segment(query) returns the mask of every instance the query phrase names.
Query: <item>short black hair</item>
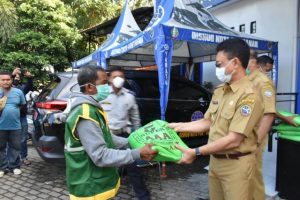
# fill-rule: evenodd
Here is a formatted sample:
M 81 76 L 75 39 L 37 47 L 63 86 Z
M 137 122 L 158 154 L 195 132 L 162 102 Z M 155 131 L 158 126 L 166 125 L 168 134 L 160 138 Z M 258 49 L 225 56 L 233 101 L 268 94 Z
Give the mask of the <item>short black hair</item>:
M 78 73 L 77 79 L 79 86 L 84 86 L 86 84 L 90 83 L 95 84 L 96 80 L 98 79 L 97 72 L 97 68 L 95 67 L 88 66 L 80 69 Z M 85 91 L 84 87 L 80 87 L 80 91 L 82 92 L 86 92 Z
M 272 58 L 266 55 L 263 55 L 259 57 L 258 56 L 257 61 L 258 65 L 261 65 L 266 66 L 266 64 L 270 64 L 273 65 L 274 61 Z
M 97 67 L 97 73 L 98 71 L 106 73 L 106 71 L 101 67 Z
M 233 38 L 225 40 L 223 42 L 219 43 L 216 49 L 216 51 L 217 53 L 223 51 L 228 55 L 228 59 L 232 59 L 235 57 L 237 57 L 240 61 L 243 67 L 246 69 L 248 65 L 250 54 L 250 50 L 249 46 L 244 40 L 237 38 Z
M 0 71 L 0 75 L 6 75 L 10 76 L 11 80 L 12 78 L 12 73 L 11 73 L 7 71 Z
M 125 74 L 124 69 L 122 67 L 116 66 L 114 67 L 113 67 L 108 71 L 110 71 L 109 75 L 112 75 L 110 74 L 116 71 L 123 72 L 121 73 Z

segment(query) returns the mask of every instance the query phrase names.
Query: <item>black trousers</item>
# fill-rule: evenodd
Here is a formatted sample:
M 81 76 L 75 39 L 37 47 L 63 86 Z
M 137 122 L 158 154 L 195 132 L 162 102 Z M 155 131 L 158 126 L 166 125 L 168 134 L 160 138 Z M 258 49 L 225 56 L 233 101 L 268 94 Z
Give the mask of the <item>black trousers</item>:
M 147 188 L 143 179 L 143 176 L 140 168 L 137 167 L 136 162 L 133 162 L 133 163 L 123 166 L 123 169 L 128 176 L 130 182 L 133 187 L 134 190 L 137 198 L 140 200 L 150 200 L 150 194 Z M 123 133 L 117 136 L 128 138 L 128 133 Z

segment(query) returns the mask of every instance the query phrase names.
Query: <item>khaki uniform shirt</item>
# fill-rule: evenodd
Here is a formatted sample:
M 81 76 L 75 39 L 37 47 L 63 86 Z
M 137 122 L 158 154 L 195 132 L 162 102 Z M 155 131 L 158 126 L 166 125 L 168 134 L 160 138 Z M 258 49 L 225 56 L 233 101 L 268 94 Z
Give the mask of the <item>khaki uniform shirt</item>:
M 256 89 L 261 92 L 262 99 L 264 106 L 264 114 L 271 113 L 276 113 L 276 94 L 274 85 L 272 80 L 270 79 L 264 74 L 258 70 L 254 70 L 248 77 L 249 77 L 249 79 L 253 84 Z
M 244 153 L 256 150 L 257 130 L 258 124 L 263 114 L 262 110 L 263 108 L 260 95 L 254 88 L 248 77 L 245 77 L 230 85 L 226 83 L 219 86 L 214 92 L 209 108 L 205 114 L 205 119 L 211 120 L 211 125 L 209 135 L 209 143 L 217 140 L 229 134 L 229 132 L 233 132 L 241 134 L 245 136 L 244 140 L 239 147 L 219 153 L 233 153 L 240 152 Z

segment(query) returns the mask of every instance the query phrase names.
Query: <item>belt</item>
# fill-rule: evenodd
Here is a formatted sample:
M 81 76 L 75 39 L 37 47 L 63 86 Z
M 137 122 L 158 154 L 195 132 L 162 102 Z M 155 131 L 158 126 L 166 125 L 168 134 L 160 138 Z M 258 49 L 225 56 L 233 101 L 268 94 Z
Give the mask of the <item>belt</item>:
M 127 128 L 123 128 L 115 130 L 111 129 L 110 132 L 116 135 L 118 135 L 124 133 L 128 133 L 128 132 Z
M 253 152 L 247 152 L 243 153 L 239 152 L 238 153 L 230 154 L 213 154 L 213 157 L 220 159 L 239 159 L 239 157 L 245 156 L 250 154 Z

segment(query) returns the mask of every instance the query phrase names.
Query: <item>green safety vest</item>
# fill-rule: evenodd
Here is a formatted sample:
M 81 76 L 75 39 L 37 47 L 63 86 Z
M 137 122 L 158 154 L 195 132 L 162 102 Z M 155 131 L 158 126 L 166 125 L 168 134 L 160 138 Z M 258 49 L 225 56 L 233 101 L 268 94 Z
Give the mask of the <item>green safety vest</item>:
M 65 146 L 66 174 L 67 184 L 71 200 L 77 200 L 81 199 L 90 200 L 102 200 L 111 198 L 115 196 L 120 186 L 120 181 L 117 168 L 115 167 L 99 167 L 95 165 L 84 149 L 79 138 L 75 134 L 76 125 L 80 119 L 88 119 L 98 124 L 102 131 L 104 139 L 108 148 L 114 148 L 112 138 L 108 128 L 106 116 L 104 112 L 95 106 L 88 104 L 83 104 L 74 108 L 70 113 L 67 119 L 65 127 Z

